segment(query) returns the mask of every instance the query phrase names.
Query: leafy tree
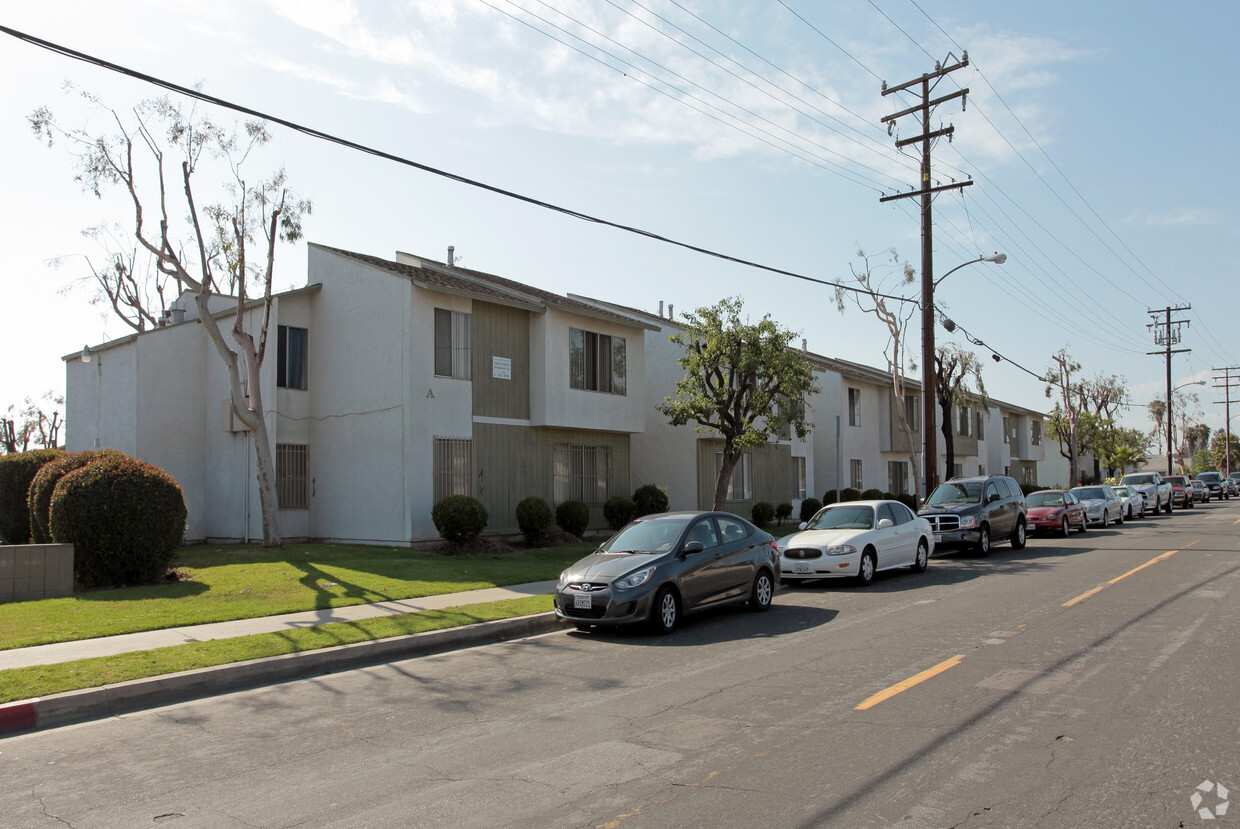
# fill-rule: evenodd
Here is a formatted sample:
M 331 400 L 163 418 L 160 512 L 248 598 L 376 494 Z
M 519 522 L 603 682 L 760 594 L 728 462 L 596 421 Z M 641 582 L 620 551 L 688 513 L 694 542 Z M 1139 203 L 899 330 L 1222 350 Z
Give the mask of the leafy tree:
M 1146 462 L 1150 437 L 1139 429 L 1115 428 L 1108 431 L 1096 449 L 1096 453 L 1107 470 L 1108 476 L 1114 476 L 1128 470 L 1137 468 Z
M 952 420 L 952 406 L 969 406 L 978 395 L 984 400 L 986 393 L 981 374 L 982 364 L 975 353 L 965 350 L 954 344 L 947 344 L 936 347 L 935 359 L 936 395 L 942 416 L 940 429 L 944 437 L 945 469 L 954 469 L 954 436 Z M 976 393 L 970 386 L 976 385 Z
M 1080 398 L 1083 410 L 1092 414 L 1095 418 L 1094 429 L 1086 438 L 1082 435 L 1081 444 L 1082 451 L 1089 451 L 1093 453 L 1094 461 L 1094 481 L 1101 480 L 1100 467 L 1101 460 L 1100 456 L 1111 432 L 1115 429 L 1115 417 L 1119 410 L 1126 407 L 1129 399 L 1129 393 L 1124 379 L 1115 375 L 1107 377 L 1100 373 L 1093 378 L 1081 382 Z
M 862 266 L 849 265 L 854 280 L 860 287 L 861 291 L 848 291 L 843 288 L 836 288 L 835 299 L 838 310 L 843 313 L 849 296 L 863 312 L 872 313 L 887 327 L 888 338 L 884 351 L 892 381 L 892 389 L 896 402 L 894 409 L 905 441 L 914 483 L 919 500 L 923 495 L 923 475 L 918 460 L 918 447 L 913 435 L 913 426 L 908 416 L 907 402 L 908 396 L 905 369 L 914 374 L 917 369 L 916 360 L 908 352 L 907 330 L 918 307 L 914 302 L 900 303 L 887 299 L 891 291 L 912 283 L 916 273 L 907 262 L 901 264 L 896 250 L 892 248 L 887 251 L 877 263 L 861 249 L 857 253 Z M 931 464 L 936 459 L 928 459 Z
M 1214 434 L 1209 454 L 1210 467 L 1198 471 L 1218 470 L 1224 472 L 1240 470 L 1240 438 L 1234 433 L 1229 433 L 1222 429 L 1217 429 Z
M 273 454 L 265 417 L 260 372 L 265 354 L 271 309 L 275 254 L 278 242 L 295 242 L 302 237 L 302 221 L 312 208 L 289 188 L 283 168 L 265 179 L 248 177 L 246 163 L 253 151 L 271 141 L 264 123 L 253 121 L 227 128 L 166 98 L 143 101 L 126 114 L 106 107 L 99 98 L 83 91 L 82 97 L 116 129 L 110 134 L 63 126 L 45 106 L 28 116 L 34 132 L 50 146 L 57 140 L 66 142 L 77 167 L 76 181 L 100 199 L 106 189 L 119 188 L 133 208 L 134 256 L 104 230 L 86 231 L 109 250 L 107 264 L 92 268 L 99 286 L 118 316 L 139 331 L 152 322 L 151 293 L 162 303 L 166 286 L 191 297 L 208 336 L 227 370 L 233 415 L 252 432 L 265 546 L 279 546 L 281 539 L 277 518 Z M 195 188 L 213 161 L 220 171 L 222 199 L 201 205 Z M 234 310 L 228 341 L 209 304 L 213 297 L 231 297 Z M 261 297 L 261 319 L 256 332 L 246 328 L 246 312 L 252 297 Z M 154 261 L 154 273 L 137 273 L 138 252 Z
M 739 299 L 726 299 L 683 315 L 686 331 L 672 335 L 670 340 L 686 349 L 679 362 L 686 375 L 677 382 L 675 396 L 666 398 L 660 410 L 676 427 L 696 422 L 698 432 L 706 430 L 724 438 L 723 460 L 715 488 L 714 509 L 723 509 L 733 471 L 745 448 L 763 445 L 788 425 L 802 439 L 809 431 L 803 400 L 818 391 L 809 362 L 802 352 L 788 346 L 798 334 L 777 325 L 767 314 L 756 324 L 741 320 L 742 304 Z

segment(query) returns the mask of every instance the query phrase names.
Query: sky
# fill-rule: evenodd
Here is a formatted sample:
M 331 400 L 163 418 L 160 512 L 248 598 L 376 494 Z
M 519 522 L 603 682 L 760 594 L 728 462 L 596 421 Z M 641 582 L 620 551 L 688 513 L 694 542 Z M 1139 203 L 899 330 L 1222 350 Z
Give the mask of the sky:
M 1042 376 L 1062 348 L 1081 366 L 1081 378 L 1118 375 L 1127 382 L 1133 404 L 1120 423 L 1149 430 L 1146 402 L 1165 392 L 1166 366 L 1149 328 L 1152 310 L 1185 306 L 1172 383 L 1188 385 L 1193 420 L 1223 428 L 1222 368 L 1240 366 L 1235 279 L 1240 226 L 1230 145 L 1240 126 L 1230 87 L 1240 7 L 1234 0 L 994 2 L 990 0 L 760 0 L 417 0 L 385 3 L 332 0 L 122 0 L 106 3 L 49 2 L 6 6 L 0 25 L 464 178 L 721 254 L 821 280 L 850 284 L 867 262 L 885 292 L 917 297 L 892 260 L 922 269 L 918 199 L 879 200 L 914 188 L 919 179 L 917 147 L 897 151 L 895 141 L 920 132 L 911 115 L 898 120 L 890 137 L 882 116 L 913 106 L 913 96 L 880 92 L 968 55 L 970 65 L 939 81 L 935 96 L 969 88 L 969 96 L 937 106 L 931 125 L 956 128 L 932 150 L 936 182 L 974 181 L 935 197 L 934 277 L 994 251 L 1007 254 L 1006 264 L 968 264 L 937 286 L 934 300 L 957 329 L 936 328 L 936 340 L 976 351 L 990 397 L 1033 409 L 1050 410 Z M 769 314 L 819 353 L 885 368 L 886 327 L 848 301 L 840 312 L 833 289 L 568 216 L 275 126 L 272 142 L 248 161 L 257 176 L 284 166 L 294 190 L 314 203 L 303 241 L 277 251 L 276 289 L 306 285 L 306 240 L 392 259 L 397 249 L 443 261 L 451 244 L 459 264 L 560 293 L 579 293 L 655 312 L 662 301 L 683 312 L 738 295 L 753 319 Z M 63 356 L 129 333 L 83 279 L 104 252 L 82 229 L 133 223 L 122 192 L 84 193 L 65 145 L 38 141 L 26 118 L 44 105 L 66 126 L 108 127 L 66 83 L 122 111 L 165 93 L 154 86 L 0 35 L 0 150 L 7 162 L 0 217 L 5 266 L 0 272 L 0 409 L 65 388 Z M 197 110 L 227 124 L 238 116 L 200 102 Z

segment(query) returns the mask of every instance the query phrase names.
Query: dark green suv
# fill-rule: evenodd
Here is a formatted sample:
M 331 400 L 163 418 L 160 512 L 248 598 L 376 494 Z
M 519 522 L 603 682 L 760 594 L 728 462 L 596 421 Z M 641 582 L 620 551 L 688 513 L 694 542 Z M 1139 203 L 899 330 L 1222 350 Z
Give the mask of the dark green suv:
M 936 487 L 918 514 L 930 521 L 934 534 L 935 550 L 955 548 L 972 548 L 981 556 L 989 555 L 992 543 L 1008 539 L 1015 550 L 1025 547 L 1027 527 L 1027 510 L 1025 498 L 1017 482 L 1009 476 L 990 475 L 970 478 L 954 478 Z

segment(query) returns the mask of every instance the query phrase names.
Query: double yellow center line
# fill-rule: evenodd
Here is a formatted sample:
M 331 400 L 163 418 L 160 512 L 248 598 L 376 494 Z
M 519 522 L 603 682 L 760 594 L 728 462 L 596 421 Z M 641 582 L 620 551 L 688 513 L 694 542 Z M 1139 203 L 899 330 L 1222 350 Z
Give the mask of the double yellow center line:
M 867 710 L 890 698 L 956 666 L 964 659 L 965 655 L 958 654 L 938 664 L 881 691 L 871 696 L 856 706 L 854 710 Z M 1186 545 L 1178 550 L 1169 551 L 1158 556 L 1133 569 L 1062 604 L 1061 607 L 1070 607 L 1100 592 L 1106 588 L 1140 571 L 1172 556 L 1182 550 L 1197 544 L 1199 540 Z

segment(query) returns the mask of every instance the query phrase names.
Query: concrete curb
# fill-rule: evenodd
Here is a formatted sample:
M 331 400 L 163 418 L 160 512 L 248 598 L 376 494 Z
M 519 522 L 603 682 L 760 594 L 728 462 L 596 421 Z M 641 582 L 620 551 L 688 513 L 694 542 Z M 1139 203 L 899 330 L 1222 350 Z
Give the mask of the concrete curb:
M 113 716 L 211 696 L 441 652 L 546 633 L 570 626 L 549 612 L 373 641 L 356 643 L 140 679 L 0 705 L 0 738 L 12 735 Z

